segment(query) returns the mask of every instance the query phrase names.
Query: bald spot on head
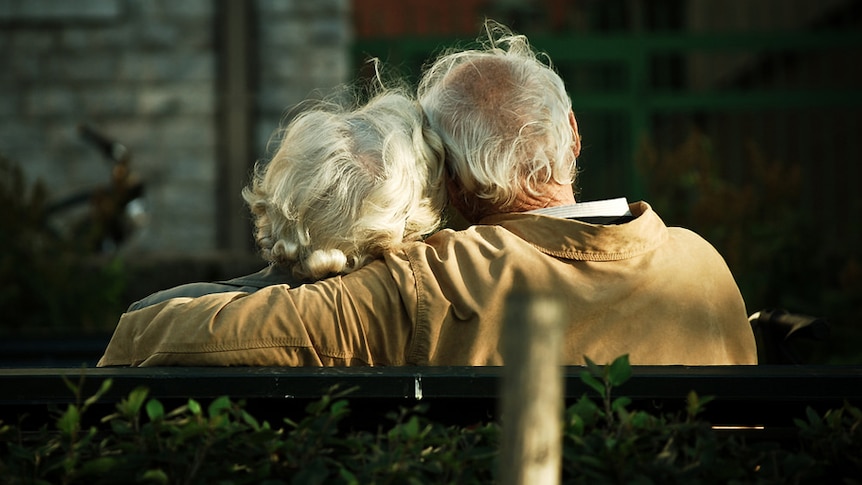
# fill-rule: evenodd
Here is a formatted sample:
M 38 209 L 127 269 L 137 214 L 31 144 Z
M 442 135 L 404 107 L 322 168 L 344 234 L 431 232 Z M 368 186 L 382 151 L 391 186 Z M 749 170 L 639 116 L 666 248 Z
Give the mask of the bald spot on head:
M 500 129 L 510 131 L 501 133 L 501 135 L 516 135 L 521 126 L 518 114 L 510 108 L 513 95 L 512 67 L 509 60 L 489 56 L 476 59 L 457 66 L 448 74 L 445 83 L 445 90 L 452 94 L 447 98 L 454 102 L 456 110 L 478 111 L 482 117 L 494 122 Z

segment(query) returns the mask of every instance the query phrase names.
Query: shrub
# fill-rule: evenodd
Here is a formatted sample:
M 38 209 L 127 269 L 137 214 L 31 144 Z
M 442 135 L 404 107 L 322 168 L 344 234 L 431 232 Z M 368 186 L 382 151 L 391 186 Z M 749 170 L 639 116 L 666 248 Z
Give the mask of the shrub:
M 123 309 L 121 299 L 125 283 L 125 273 L 122 262 L 117 258 L 98 258 L 79 239 L 62 237 L 48 225 L 48 193 L 41 182 L 28 184 L 20 167 L 0 154 L 0 205 L 4 208 L 0 213 L 0 316 L 0 336 L 19 335 L 36 336 L 101 332 L 111 330 Z
M 95 395 L 82 399 L 79 386 L 69 383 L 77 402 L 56 413 L 53 423 L 28 431 L 22 423 L 0 425 L 0 484 L 54 483 L 73 484 L 167 483 L 275 484 L 298 483 L 495 483 L 501 424 L 492 421 L 468 426 L 454 426 L 428 420 L 425 405 L 392 413 L 375 431 L 344 429 L 343 420 L 350 414 L 349 391 L 334 391 L 308 406 L 306 414 L 298 421 L 287 419 L 277 426 L 259 421 L 245 410 L 243 404 L 221 396 L 204 405 L 192 399 L 170 411 L 140 387 L 116 405 L 115 411 L 87 427 L 84 416 L 111 384 L 108 380 Z M 717 433 L 699 415 L 709 399 L 689 394 L 687 410 L 679 415 L 656 415 L 630 408 L 628 398 L 612 396 L 612 391 L 631 374 L 626 357 L 606 366 L 589 365 L 581 379 L 598 392 L 598 399 L 584 396 L 565 411 L 563 483 L 857 483 L 862 473 L 862 412 L 849 404 L 821 415 L 811 412 L 797 420 L 798 438 L 788 442 L 748 441 L 741 435 Z

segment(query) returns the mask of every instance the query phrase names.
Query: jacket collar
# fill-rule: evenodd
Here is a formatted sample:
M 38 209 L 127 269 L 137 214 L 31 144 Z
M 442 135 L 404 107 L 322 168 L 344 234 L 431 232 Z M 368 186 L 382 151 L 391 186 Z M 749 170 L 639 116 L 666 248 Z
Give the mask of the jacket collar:
M 601 225 L 537 214 L 519 213 L 498 214 L 484 218 L 480 223 L 500 226 L 511 232 L 546 254 L 562 258 L 586 261 L 610 261 L 631 258 L 653 250 L 667 239 L 667 228 L 659 217 L 646 202 L 637 202 L 629 205 L 630 210 L 635 219 L 625 223 L 614 225 Z
M 239 277 L 224 281 L 219 281 L 218 283 L 242 287 L 254 287 L 261 288 L 272 285 L 281 284 L 288 284 L 292 286 L 298 286 L 304 283 L 304 281 L 294 276 L 286 270 L 274 264 L 269 264 L 264 269 L 252 274 Z

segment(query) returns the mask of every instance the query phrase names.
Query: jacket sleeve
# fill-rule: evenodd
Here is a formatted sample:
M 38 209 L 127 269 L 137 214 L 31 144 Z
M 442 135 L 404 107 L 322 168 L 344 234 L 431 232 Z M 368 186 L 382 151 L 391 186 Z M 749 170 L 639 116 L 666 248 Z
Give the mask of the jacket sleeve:
M 405 309 L 399 289 L 384 262 L 377 261 L 346 276 L 332 278 L 292 289 L 285 285 L 270 286 L 253 293 L 232 292 L 207 295 L 196 298 L 177 298 L 123 314 L 98 366 L 156 366 L 163 365 L 208 366 L 296 366 L 395 365 L 404 364 L 404 354 L 413 330 L 412 318 Z

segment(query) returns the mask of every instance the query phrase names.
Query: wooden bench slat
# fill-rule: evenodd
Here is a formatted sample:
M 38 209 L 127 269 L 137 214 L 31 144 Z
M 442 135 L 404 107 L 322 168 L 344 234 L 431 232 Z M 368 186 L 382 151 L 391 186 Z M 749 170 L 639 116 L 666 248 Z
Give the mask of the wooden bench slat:
M 319 398 L 336 384 L 342 389 L 358 387 L 350 396 L 352 408 L 389 409 L 426 402 L 444 419 L 462 414 L 492 415 L 496 413 L 497 395 L 502 367 L 260 368 L 162 367 L 156 368 L 37 368 L 0 369 L 0 417 L 9 418 L 9 413 L 40 405 L 74 402 L 74 397 L 63 381 L 63 375 L 75 382 L 84 375 L 84 397 L 92 394 L 105 379 L 112 379 L 114 385 L 101 401 L 112 405 L 138 386 L 148 386 L 151 397 L 163 400 L 211 399 L 223 395 L 246 401 L 257 409 L 277 414 L 281 410 L 300 408 L 306 403 Z M 707 404 L 705 417 L 713 423 L 748 425 L 789 425 L 793 418 L 803 417 L 807 406 L 819 411 L 841 407 L 845 401 L 858 406 L 862 403 L 862 366 L 737 366 L 691 367 L 682 366 L 634 367 L 632 378 L 615 391 L 615 395 L 631 397 L 634 407 L 655 411 L 683 410 L 686 396 L 692 389 L 702 396 L 713 396 L 715 400 Z M 565 367 L 565 397 L 570 404 L 585 394 L 596 396 L 580 379 L 581 367 Z

